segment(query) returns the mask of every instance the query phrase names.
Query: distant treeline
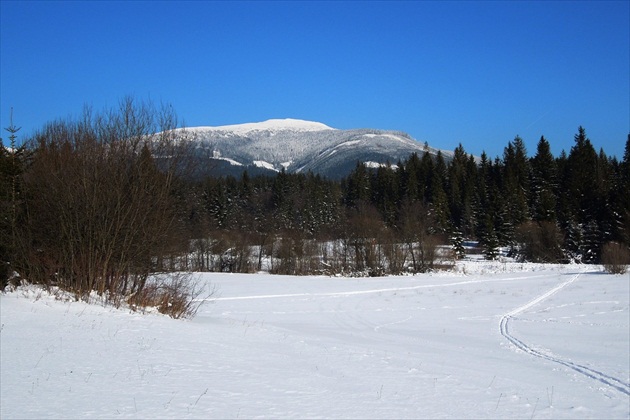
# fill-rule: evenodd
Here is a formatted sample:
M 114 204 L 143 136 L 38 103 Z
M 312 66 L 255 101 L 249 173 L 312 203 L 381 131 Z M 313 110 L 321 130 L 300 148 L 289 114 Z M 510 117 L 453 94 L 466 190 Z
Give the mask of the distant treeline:
M 500 247 L 522 261 L 600 263 L 605 261 L 609 247 L 626 259 L 630 242 L 630 134 L 622 161 L 595 149 L 581 126 L 569 153 L 552 156 L 548 140 L 541 138 L 532 157 L 518 136 L 507 144 L 502 157 L 472 157 L 459 144 L 452 159 L 424 154 L 372 170 L 361 163 L 341 182 L 312 174 L 279 173 L 275 176 L 199 177 L 198 159 L 191 159 L 193 144 L 182 137 L 170 108 L 157 108 L 127 98 L 114 110 L 97 115 L 87 111 L 79 121 L 57 121 L 49 124 L 18 148 L 15 144 L 18 128 L 8 127 L 10 144 L 0 148 L 0 251 L 2 287 L 17 278 L 72 290 L 81 298 L 94 291 L 119 300 L 146 295 L 148 277 L 154 272 L 182 270 L 252 271 L 264 269 L 289 275 L 306 273 L 376 275 L 420 272 L 438 268 L 464 255 L 464 240 L 477 240 L 487 259 L 497 258 Z
M 521 137 L 517 137 L 505 147 L 503 156 L 490 159 L 485 153 L 478 159 L 466 153 L 461 144 L 455 149 L 453 159 L 446 162 L 441 155 L 411 155 L 409 159 L 372 170 L 360 162 L 349 176 L 339 182 L 330 181 L 313 174 L 289 174 L 283 172 L 274 177 L 249 177 L 246 172 L 238 180 L 232 177 L 207 179 L 190 185 L 188 200 L 191 230 L 204 238 L 217 231 L 261 235 L 297 236 L 309 239 L 327 240 L 344 238 L 358 218 L 367 218 L 366 229 L 376 238 L 385 229 L 398 243 L 404 243 L 407 235 L 414 235 L 417 240 L 433 235 L 457 249 L 464 239 L 480 241 L 487 258 L 497 257 L 499 247 L 505 247 L 515 257 L 525 261 L 601 263 L 602 246 L 610 241 L 630 245 L 630 135 L 622 162 L 600 150 L 598 154 L 581 126 L 568 156 L 564 151 L 558 158 L 551 155 L 549 142 L 543 137 L 539 140 L 535 154 L 529 157 Z

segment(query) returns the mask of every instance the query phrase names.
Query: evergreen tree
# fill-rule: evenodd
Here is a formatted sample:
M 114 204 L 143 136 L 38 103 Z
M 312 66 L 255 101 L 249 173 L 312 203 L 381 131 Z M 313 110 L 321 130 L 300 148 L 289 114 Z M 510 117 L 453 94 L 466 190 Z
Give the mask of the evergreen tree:
M 588 262 L 596 262 L 599 251 L 598 241 L 593 238 L 601 238 L 602 233 L 600 227 L 602 209 L 606 207 L 605 200 L 605 192 L 600 190 L 605 183 L 604 174 L 600 167 L 600 162 L 597 154 L 586 134 L 585 129 L 580 126 L 575 137 L 575 144 L 572 148 L 566 163 L 567 188 L 566 193 L 570 209 L 582 231 L 582 235 L 577 236 L 582 242 L 573 245 L 573 250 L 579 252 L 581 260 Z M 588 243 L 583 242 L 588 239 Z
M 388 226 L 393 226 L 397 217 L 399 206 L 397 178 L 391 166 L 380 166 L 375 172 L 372 178 L 373 182 L 371 189 L 373 196 L 372 201 L 382 215 L 385 222 Z
M 344 201 L 347 206 L 356 207 L 360 202 L 367 203 L 371 196 L 369 171 L 366 165 L 361 162 L 357 162 L 355 169 L 351 172 L 347 178 L 346 184 Z
M 462 233 L 458 230 L 455 230 L 451 235 L 450 239 L 452 248 L 456 258 L 459 259 L 463 259 L 465 256 L 465 249 L 463 245 L 464 241 Z
M 487 216 L 486 219 L 484 232 L 485 232 L 481 242 L 483 247 L 484 257 L 487 260 L 496 260 L 499 255 L 499 239 L 498 239 L 494 229 L 493 222 L 490 216 Z
M 557 188 L 557 171 L 556 162 L 550 150 L 550 145 L 543 135 L 537 146 L 536 154 L 531 161 L 531 172 L 530 197 L 532 218 L 537 221 L 555 221 L 557 200 L 555 192 Z
M 593 146 L 587 136 L 584 128 L 580 126 L 578 132 L 575 136 L 575 144 L 572 148 L 567 161 L 568 194 L 573 212 L 577 216 L 580 223 L 587 223 L 591 220 L 596 218 L 600 192 L 598 190 L 598 157 Z
M 528 204 L 526 193 L 529 189 L 530 168 L 526 150 L 523 140 L 517 135 L 514 140 L 508 144 L 504 151 L 504 187 L 503 191 L 508 207 L 508 216 L 506 223 L 512 224 L 512 229 L 525 221 L 529 217 Z M 508 241 L 514 240 L 512 236 Z
M 469 157 L 464 150 L 463 146 L 461 144 L 455 149 L 453 158 L 448 167 L 448 180 L 447 195 L 449 202 L 449 209 L 453 226 L 459 229 L 466 235 L 472 235 L 474 228 L 473 219 L 473 209 L 474 179 L 473 170 L 470 170 L 470 162 Z
M 424 183 L 420 184 L 419 180 L 420 174 L 419 175 L 421 165 L 419 157 L 416 153 L 412 153 L 408 160 L 405 161 L 403 165 L 399 168 L 402 188 L 401 195 L 403 199 L 407 199 L 411 201 L 418 201 L 423 195 Z
M 625 149 L 623 159 L 619 166 L 619 171 L 617 187 L 615 190 L 616 198 L 615 203 L 615 207 L 617 218 L 617 224 L 619 240 L 623 241 L 628 246 L 630 246 L 630 194 L 627 193 L 630 191 L 630 134 L 628 134 L 625 146 Z
M 12 262 L 15 258 L 17 235 L 17 229 L 21 198 L 21 177 L 26 165 L 27 153 L 24 145 L 18 147 L 16 141 L 18 132 L 21 128 L 13 125 L 13 111 L 11 108 L 10 125 L 4 129 L 9 133 L 9 148 L 5 147 L 0 137 L 0 290 L 4 289 L 13 271 Z
M 432 202 L 432 190 L 433 180 L 436 175 L 436 170 L 434 161 L 431 155 L 427 152 L 425 152 L 421 160 L 420 169 L 421 174 L 424 181 L 424 187 L 420 199 L 427 203 Z
M 450 214 L 447 195 L 445 189 L 446 167 L 443 156 L 439 151 L 436 157 L 435 169 L 432 176 L 430 190 L 431 190 L 430 211 L 435 222 L 435 232 L 442 233 L 449 231 L 451 223 L 450 218 Z

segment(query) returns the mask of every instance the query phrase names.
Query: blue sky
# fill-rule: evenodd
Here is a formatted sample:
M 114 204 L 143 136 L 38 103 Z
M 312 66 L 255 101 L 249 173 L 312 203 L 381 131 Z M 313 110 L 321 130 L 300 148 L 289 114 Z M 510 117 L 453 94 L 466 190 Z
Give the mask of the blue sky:
M 224 2 L 0 1 L 0 127 L 8 127 L 11 106 L 22 138 L 54 119 L 78 116 L 86 104 L 97 110 L 115 106 L 124 95 L 171 104 L 187 126 L 235 124 L 277 118 L 297 118 L 322 122 L 334 128 L 373 128 L 401 130 L 434 147 L 452 150 L 461 142 L 467 152 L 479 155 L 484 150 L 490 157 L 501 156 L 507 143 L 519 134 L 524 140 L 531 157 L 542 134 L 550 141 L 554 154 L 571 149 L 578 126 L 582 125 L 596 148 L 621 158 L 630 126 L 630 2 L 583 1 L 395 2 Z

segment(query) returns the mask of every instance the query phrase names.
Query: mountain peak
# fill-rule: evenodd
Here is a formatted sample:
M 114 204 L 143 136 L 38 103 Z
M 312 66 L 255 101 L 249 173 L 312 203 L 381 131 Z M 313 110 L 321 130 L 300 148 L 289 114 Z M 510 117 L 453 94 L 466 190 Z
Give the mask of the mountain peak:
M 406 159 L 413 153 L 422 154 L 426 151 L 435 155 L 438 151 L 419 143 L 405 133 L 394 131 L 371 129 L 335 129 L 321 123 L 295 119 L 271 119 L 261 122 L 211 127 L 194 127 L 185 129 L 194 134 L 190 138 L 197 144 L 196 148 L 199 152 L 200 159 L 212 159 L 215 167 L 208 170 L 218 174 L 240 174 L 244 169 L 253 170 L 257 173 L 286 170 L 291 173 L 300 173 L 312 172 L 332 178 L 340 178 L 351 172 L 355 167 L 357 161 L 365 162 L 373 168 Z
M 334 129 L 322 123 L 297 119 L 285 118 L 287 119 L 271 119 L 261 122 L 230 125 L 211 127 L 197 127 L 196 129 L 219 131 L 229 131 L 238 134 L 244 134 L 253 131 L 261 131 L 265 130 L 270 131 L 277 131 L 286 130 L 304 132 L 313 131 L 334 130 Z

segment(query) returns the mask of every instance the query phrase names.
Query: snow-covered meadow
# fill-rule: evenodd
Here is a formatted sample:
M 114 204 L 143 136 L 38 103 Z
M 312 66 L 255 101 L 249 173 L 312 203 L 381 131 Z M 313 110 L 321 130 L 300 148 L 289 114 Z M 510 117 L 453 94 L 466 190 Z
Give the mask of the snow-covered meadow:
M 630 276 L 603 274 L 601 267 L 581 265 L 560 266 L 470 261 L 457 266 L 454 272 L 401 277 L 363 278 L 293 277 L 258 274 L 197 274 L 197 282 L 217 291 L 192 320 L 174 320 L 158 314 L 140 314 L 96 304 L 58 300 L 31 287 L 0 295 L 1 322 L 0 418 L 536 418 L 628 418 L 630 414 Z

